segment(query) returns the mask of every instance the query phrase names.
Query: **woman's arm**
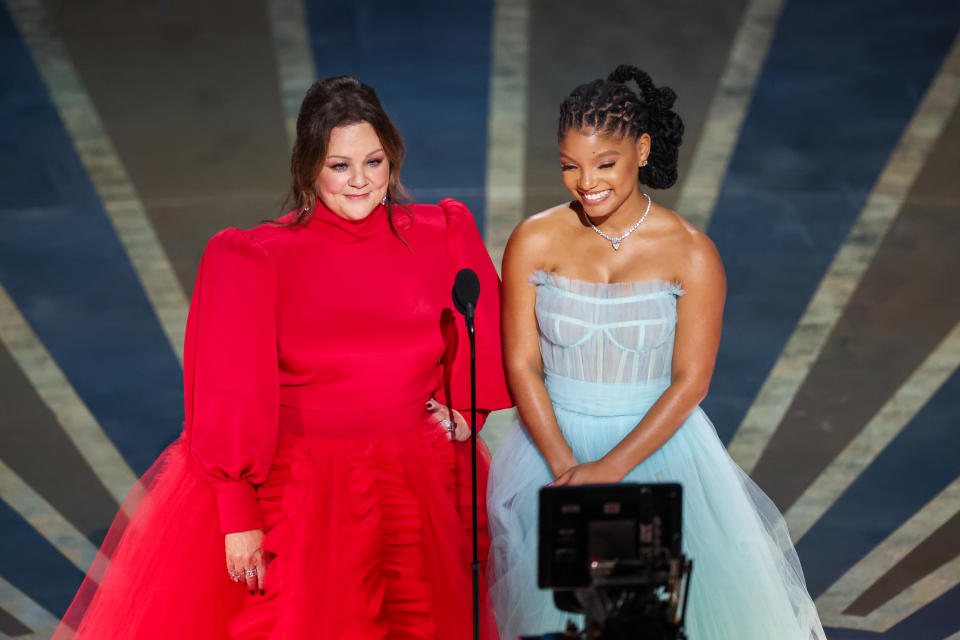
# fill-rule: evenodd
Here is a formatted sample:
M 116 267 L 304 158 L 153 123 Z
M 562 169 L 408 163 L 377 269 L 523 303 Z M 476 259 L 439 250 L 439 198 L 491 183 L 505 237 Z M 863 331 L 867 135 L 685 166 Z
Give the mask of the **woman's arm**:
M 670 385 L 633 430 L 605 456 L 598 461 L 579 465 L 557 480 L 557 484 L 576 484 L 619 481 L 641 462 L 666 443 L 705 397 L 711 380 L 720 339 L 726 287 L 725 275 L 718 252 L 710 239 L 698 232 L 692 232 L 679 273 L 685 294 L 678 299 L 678 315 Z
M 214 236 L 208 244 L 200 266 L 188 317 L 184 354 L 185 430 L 190 458 L 216 490 L 222 534 L 258 529 L 262 522 L 253 486 L 263 482 L 269 470 L 276 446 L 278 427 L 279 388 L 276 325 L 276 269 L 271 256 L 248 232 L 228 228 Z
M 524 425 L 555 476 L 560 476 L 577 462 L 571 449 L 561 433 L 544 383 L 535 309 L 536 291 L 529 281 L 530 274 L 540 267 L 545 248 L 546 238 L 535 227 L 543 222 L 534 218 L 522 222 L 513 233 L 506 247 L 502 265 L 503 288 L 501 322 L 502 341 L 507 381 Z
M 477 430 L 481 429 L 489 412 L 513 406 L 504 377 L 500 337 L 500 282 L 496 270 L 483 242 L 472 213 L 463 203 L 447 198 L 438 203 L 446 222 L 447 249 L 450 257 L 450 286 L 461 269 L 470 268 L 477 274 L 480 284 L 480 292 L 475 313 Z M 462 414 L 455 437 L 459 440 L 469 436 L 469 429 L 460 428 L 468 424 L 462 417 L 469 417 L 471 404 L 469 336 L 462 318 L 448 308 L 440 320 L 446 350 L 442 359 L 443 379 L 434 397 L 444 407 L 444 418 L 455 419 L 448 408 Z M 450 296 L 448 288 L 444 296 Z
M 185 394 L 185 427 L 188 451 L 196 468 L 206 477 L 216 492 L 221 532 L 225 534 L 226 570 L 253 593 L 262 589 L 265 560 L 261 545 L 261 517 L 254 486 L 264 481 L 274 455 L 278 426 L 278 374 L 276 325 L 276 271 L 272 258 L 250 233 L 230 228 L 217 234 L 208 244 L 197 277 L 187 325 L 184 364 Z

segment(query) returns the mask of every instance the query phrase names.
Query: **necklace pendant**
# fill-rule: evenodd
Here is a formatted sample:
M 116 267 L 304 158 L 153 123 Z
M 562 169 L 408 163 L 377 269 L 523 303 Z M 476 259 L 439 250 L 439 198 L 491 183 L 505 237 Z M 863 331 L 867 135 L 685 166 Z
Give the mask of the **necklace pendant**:
M 618 250 L 621 242 L 621 238 L 615 238 L 611 240 L 612 245 L 614 250 Z

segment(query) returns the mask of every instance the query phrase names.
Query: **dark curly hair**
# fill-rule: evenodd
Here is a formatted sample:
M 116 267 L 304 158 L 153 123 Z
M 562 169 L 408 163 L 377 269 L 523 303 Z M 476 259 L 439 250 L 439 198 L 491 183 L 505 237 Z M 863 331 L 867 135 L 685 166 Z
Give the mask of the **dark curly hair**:
M 684 130 L 682 119 L 671 109 L 677 96 L 669 87 L 656 87 L 648 74 L 636 66 L 620 65 L 605 80 L 599 79 L 577 87 L 561 102 L 558 131 L 558 140 L 570 129 L 592 129 L 603 135 L 628 135 L 635 140 L 648 133 L 651 139 L 651 150 L 646 166 L 639 168 L 638 179 L 640 183 L 653 188 L 664 189 L 674 185 L 678 176 L 677 168 L 678 150 Z M 635 81 L 639 88 L 639 95 L 626 85 L 629 80 Z
M 292 178 L 288 201 L 296 207 L 297 212 L 290 226 L 306 224 L 313 215 L 317 200 L 314 183 L 326 157 L 331 131 L 336 127 L 366 122 L 372 126 L 378 136 L 390 166 L 387 199 L 388 217 L 392 231 L 399 236 L 394 221 L 394 203 L 410 198 L 400 182 L 399 174 L 405 153 L 404 141 L 372 88 L 353 76 L 344 75 L 319 80 L 310 87 L 303 100 L 296 123 L 296 136 L 291 159 Z

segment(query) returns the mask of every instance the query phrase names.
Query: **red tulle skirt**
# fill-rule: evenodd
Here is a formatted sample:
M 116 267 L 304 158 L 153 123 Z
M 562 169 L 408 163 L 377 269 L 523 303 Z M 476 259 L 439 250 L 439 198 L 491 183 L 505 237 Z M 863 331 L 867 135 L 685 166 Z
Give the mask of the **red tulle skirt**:
M 266 534 L 263 545 L 270 559 L 265 579 L 266 595 L 250 595 L 246 588 L 230 581 L 225 566 L 223 536 L 219 533 L 214 490 L 189 461 L 183 438 L 167 449 L 128 497 L 87 577 L 53 638 L 165 640 L 272 639 L 388 639 L 401 638 L 466 639 L 472 637 L 470 443 L 450 443 L 443 429 L 432 423 L 401 433 L 380 433 L 363 437 L 281 436 L 271 471 L 257 492 Z M 484 503 L 489 456 L 481 441 L 479 507 L 481 561 L 485 564 L 488 542 Z M 496 639 L 496 629 L 482 583 L 481 629 L 484 639 Z

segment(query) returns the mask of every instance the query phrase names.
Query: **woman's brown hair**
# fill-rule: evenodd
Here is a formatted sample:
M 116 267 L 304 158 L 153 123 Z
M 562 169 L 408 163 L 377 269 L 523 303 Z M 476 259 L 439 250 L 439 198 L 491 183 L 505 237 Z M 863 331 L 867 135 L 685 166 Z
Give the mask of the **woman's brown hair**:
M 326 156 L 331 132 L 335 127 L 367 122 L 373 127 L 381 143 L 390 167 L 390 172 L 386 196 L 388 217 L 391 229 L 399 236 L 394 222 L 393 207 L 400 200 L 409 200 L 409 196 L 400 182 L 399 175 L 405 153 L 403 138 L 390 119 L 373 89 L 352 76 L 345 75 L 316 81 L 307 92 L 301 106 L 296 125 L 296 138 L 291 159 L 292 178 L 289 200 L 296 208 L 296 216 L 289 226 L 304 225 L 312 218 L 317 202 L 314 183 Z

